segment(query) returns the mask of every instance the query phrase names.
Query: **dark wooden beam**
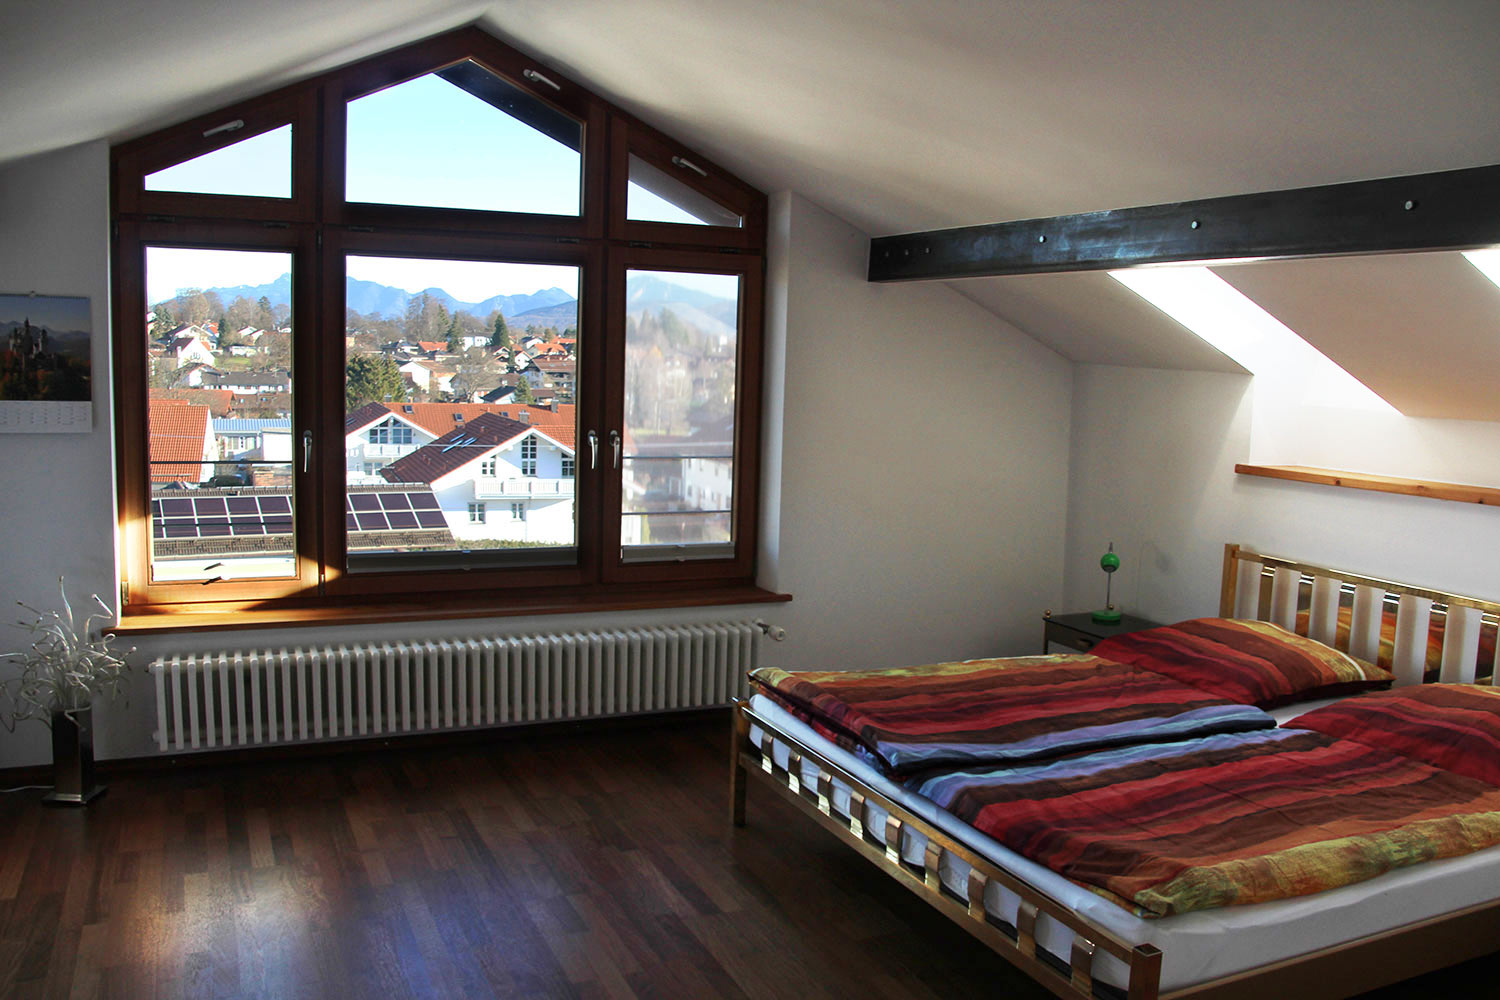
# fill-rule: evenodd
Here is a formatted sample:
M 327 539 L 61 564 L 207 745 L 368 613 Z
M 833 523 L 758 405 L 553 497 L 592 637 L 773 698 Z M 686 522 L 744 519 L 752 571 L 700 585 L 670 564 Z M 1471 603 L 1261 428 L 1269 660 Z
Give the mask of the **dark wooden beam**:
M 871 239 L 868 280 L 876 282 L 1112 269 L 1157 263 L 1248 258 L 1297 258 L 1430 250 L 1461 250 L 1500 244 L 1500 164 L 1449 171 L 882 237 Z

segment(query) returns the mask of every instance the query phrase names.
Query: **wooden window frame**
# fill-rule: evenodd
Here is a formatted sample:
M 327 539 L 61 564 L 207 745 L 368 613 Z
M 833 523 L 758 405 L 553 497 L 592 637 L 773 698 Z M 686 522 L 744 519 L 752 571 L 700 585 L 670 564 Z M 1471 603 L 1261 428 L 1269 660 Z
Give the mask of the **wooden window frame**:
M 406 594 L 431 617 L 513 613 L 651 606 L 658 590 L 662 607 L 778 598 L 755 589 L 766 203 L 764 194 L 547 67 L 471 27 L 347 66 L 123 144 L 112 150 L 113 290 L 119 531 L 122 559 L 122 631 L 198 627 L 237 608 L 257 611 L 237 626 L 351 618 L 351 607 L 365 620 L 388 620 L 382 609 Z M 579 437 L 574 465 L 577 536 L 576 564 L 453 571 L 348 572 L 344 519 L 345 461 L 342 405 L 319 406 L 319 400 L 343 400 L 345 315 L 343 258 L 347 253 L 578 265 L 580 350 L 575 387 Z M 294 441 L 311 431 L 315 445 L 307 468 L 295 467 L 296 576 L 287 580 L 178 584 L 150 583 L 151 539 L 145 358 L 145 247 L 158 245 L 293 252 Z M 741 273 L 740 358 L 736 391 L 735 552 L 726 559 L 654 563 L 621 561 L 619 546 L 619 473 L 588 461 L 586 435 L 594 429 L 602 443 L 623 420 L 624 271 L 632 267 Z M 578 218 L 344 202 L 345 104 L 352 99 L 469 59 L 583 123 L 581 208 Z M 289 123 L 292 127 L 291 199 L 147 191 L 143 179 L 152 173 Z M 710 172 L 684 180 L 742 215 L 744 226 L 735 228 L 626 221 L 629 154 L 660 164 L 684 155 Z M 233 119 L 246 123 L 229 133 L 214 130 Z

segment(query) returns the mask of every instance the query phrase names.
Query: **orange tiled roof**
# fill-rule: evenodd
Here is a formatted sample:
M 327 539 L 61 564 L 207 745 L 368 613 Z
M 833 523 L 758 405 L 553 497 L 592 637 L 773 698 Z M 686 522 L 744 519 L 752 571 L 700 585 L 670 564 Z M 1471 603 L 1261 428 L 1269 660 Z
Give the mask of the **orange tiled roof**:
M 210 411 L 208 406 L 152 398 L 149 402 L 149 451 L 152 482 L 199 482 L 203 475 L 203 465 L 206 459 L 211 459 Z
M 527 433 L 528 426 L 496 414 L 484 413 L 470 423 L 455 429 L 431 443 L 393 462 L 381 470 L 380 474 L 390 482 L 431 483 L 507 442 Z
M 487 413 L 506 417 L 536 427 L 548 436 L 571 449 L 575 447 L 576 433 L 576 414 L 574 404 L 560 404 L 556 413 L 549 408 L 519 404 L 428 403 L 384 402 L 370 405 L 383 407 L 427 431 L 435 437 L 441 437 Z M 346 424 L 346 433 L 359 429 Z M 357 413 L 365 414 L 367 409 L 361 408 Z
M 149 399 L 154 402 L 203 405 L 209 407 L 213 416 L 222 417 L 229 415 L 233 408 L 234 396 L 233 390 L 223 389 L 182 388 L 168 389 L 150 388 Z

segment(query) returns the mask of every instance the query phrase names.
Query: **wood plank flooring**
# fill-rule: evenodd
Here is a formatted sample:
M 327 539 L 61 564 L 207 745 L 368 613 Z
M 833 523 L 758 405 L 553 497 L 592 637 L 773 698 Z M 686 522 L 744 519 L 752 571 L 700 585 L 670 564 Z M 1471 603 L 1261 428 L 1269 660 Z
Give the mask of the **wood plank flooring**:
M 109 793 L 85 811 L 45 809 L 36 791 L 0 796 L 0 998 L 301 998 L 494 997 L 517 998 L 692 997 L 892 1000 L 1002 996 L 1038 1000 L 1046 993 L 782 803 L 752 786 L 746 830 L 727 824 L 727 718 L 697 716 L 588 732 L 547 730 L 461 748 L 384 750 L 302 760 L 129 774 L 113 778 Z M 1496 962 L 1486 959 L 1369 995 L 1383 999 L 1484 994 Z

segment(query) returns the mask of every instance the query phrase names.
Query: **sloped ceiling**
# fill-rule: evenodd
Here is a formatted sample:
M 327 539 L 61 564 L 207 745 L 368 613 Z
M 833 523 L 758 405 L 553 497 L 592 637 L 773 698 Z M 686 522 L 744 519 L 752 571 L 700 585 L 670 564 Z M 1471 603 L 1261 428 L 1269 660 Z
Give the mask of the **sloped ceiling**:
M 1359 3 L 1054 0 L 503 0 L 470 4 L 435 0 L 147 0 L 106 6 L 86 0 L 0 3 L 0 161 L 95 138 L 122 139 L 360 56 L 474 20 L 771 191 L 795 190 L 874 235 L 1052 215 L 1500 163 L 1500 58 L 1500 5 L 1490 0 L 1365 0 Z M 960 289 L 1075 360 L 1223 370 L 1226 362 L 1169 321 L 1138 312 L 1098 275 L 1042 280 L 980 279 Z M 1330 344 L 1371 328 L 1328 309 L 1318 315 Z M 1277 272 L 1299 290 L 1318 284 L 1291 265 Z
M 1070 360 L 1133 367 L 1178 369 L 1245 373 L 1243 368 L 1103 272 L 966 279 L 950 283 L 955 289 L 1024 330 Z
M 1265 262 L 1213 269 L 1407 416 L 1500 421 L 1500 317 L 1500 290 L 1458 252 L 1313 260 Z

